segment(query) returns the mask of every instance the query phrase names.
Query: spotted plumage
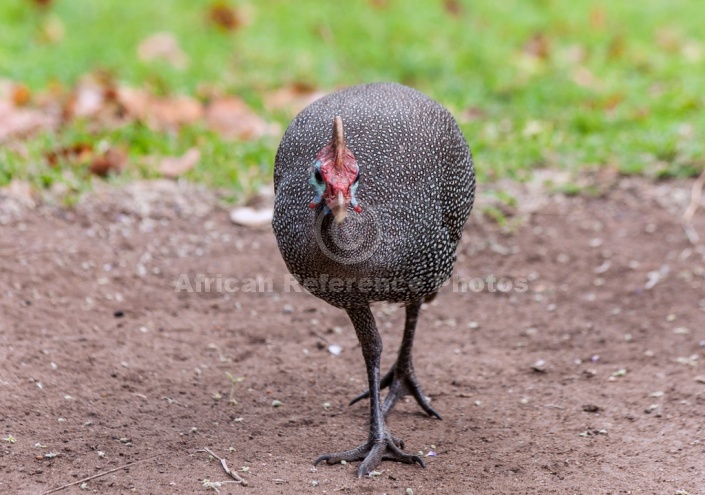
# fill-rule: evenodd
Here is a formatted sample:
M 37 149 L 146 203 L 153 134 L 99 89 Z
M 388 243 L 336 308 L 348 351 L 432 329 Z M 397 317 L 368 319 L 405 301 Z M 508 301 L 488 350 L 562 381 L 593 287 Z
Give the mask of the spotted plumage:
M 411 346 L 419 308 L 424 298 L 433 295 L 452 272 L 457 245 L 474 200 L 475 180 L 472 157 L 458 125 L 446 109 L 418 91 L 395 83 L 376 83 L 340 90 L 316 101 L 298 115 L 285 132 L 276 156 L 274 177 L 275 201 L 273 225 L 280 251 L 289 270 L 312 294 L 335 306 L 345 309 L 353 321 L 367 365 L 370 390 L 358 398 L 371 396 L 370 440 L 360 448 L 320 458 L 329 461 L 364 459 L 358 474 L 367 474 L 383 457 L 424 464 L 418 457 L 402 453 L 399 442 L 390 436 L 383 418 L 401 396 L 409 392 L 429 414 L 438 416 L 421 392 L 411 366 Z M 368 306 L 377 300 L 407 304 L 407 321 L 404 340 L 396 365 L 380 381 L 391 389 L 383 406 L 379 401 L 379 356 L 382 344 Z M 342 136 L 337 134 L 336 116 L 342 124 Z

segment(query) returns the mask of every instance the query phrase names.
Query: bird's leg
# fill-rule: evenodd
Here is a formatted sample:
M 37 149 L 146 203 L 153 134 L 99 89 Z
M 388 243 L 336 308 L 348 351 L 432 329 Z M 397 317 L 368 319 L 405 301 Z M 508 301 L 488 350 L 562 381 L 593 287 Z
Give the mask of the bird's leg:
M 348 313 L 353 323 L 360 342 L 368 376 L 370 403 L 370 427 L 368 441 L 354 449 L 337 453 L 322 455 L 315 461 L 314 466 L 324 460 L 329 464 L 339 463 L 343 460 L 348 461 L 363 460 L 358 470 L 358 478 L 371 473 L 383 459 L 387 459 L 407 463 L 417 463 L 425 467 L 423 460 L 417 455 L 408 454 L 402 451 L 403 445 L 402 441 L 393 437 L 387 428 L 381 408 L 380 399 L 380 358 L 382 350 L 382 341 L 376 327 L 373 315 L 369 307 L 349 309 Z
M 406 395 L 412 395 L 423 410 L 429 415 L 442 419 L 439 413 L 431 407 L 416 378 L 412 362 L 412 349 L 415 330 L 421 306 L 423 300 L 416 300 L 406 305 L 406 315 L 404 332 L 397 360 L 390 370 L 380 381 L 380 388 L 390 387 L 382 408 L 382 412 L 385 417 L 389 414 L 397 402 Z M 351 405 L 364 398 L 370 397 L 369 389 L 353 399 L 350 404 Z

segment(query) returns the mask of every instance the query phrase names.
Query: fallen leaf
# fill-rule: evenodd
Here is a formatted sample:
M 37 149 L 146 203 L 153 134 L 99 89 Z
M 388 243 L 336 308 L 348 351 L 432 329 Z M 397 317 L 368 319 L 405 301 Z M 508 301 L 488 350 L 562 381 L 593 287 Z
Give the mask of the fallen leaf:
M 590 25 L 593 29 L 598 30 L 604 30 L 606 23 L 606 15 L 605 11 L 603 7 L 599 5 L 592 7 L 590 14 Z
M 611 95 L 605 100 L 603 104 L 603 108 L 608 111 L 614 110 L 619 104 L 621 104 L 624 99 L 624 95 L 620 93 L 616 93 Z
M 18 108 L 13 104 L 8 102 L 0 101 L 0 143 L 6 142 L 12 138 L 22 137 L 41 129 L 53 129 L 58 123 L 58 119 L 37 109 L 23 108 Z
M 193 168 L 197 164 L 200 159 L 201 155 L 200 151 L 196 148 L 190 148 L 185 154 L 179 157 L 166 157 L 162 159 L 159 168 L 160 173 L 169 178 L 177 178 Z
M 175 97 L 168 97 L 148 99 L 147 102 L 145 120 L 148 125 L 154 129 L 159 130 L 169 130 L 187 124 L 193 123 L 202 119 L 204 114 L 202 105 L 199 101 L 192 97 L 184 95 L 180 95 Z
M 597 79 L 589 69 L 583 66 L 577 68 L 573 74 L 573 81 L 578 85 L 586 88 L 595 89 L 599 85 L 599 81 Z
M 624 37 L 620 35 L 617 35 L 612 38 L 607 48 L 607 52 L 609 59 L 614 60 L 620 59 L 623 57 L 625 50 L 625 45 L 626 45 Z
M 138 55 L 141 60 L 149 62 L 155 60 L 161 60 L 166 62 L 178 69 L 183 69 L 187 67 L 188 63 L 188 58 L 181 48 L 177 39 L 173 34 L 166 32 L 161 32 L 152 35 L 142 41 L 138 47 Z
M 126 151 L 121 148 L 109 148 L 107 151 L 94 157 L 89 167 L 90 172 L 101 177 L 105 177 L 110 174 L 116 174 L 122 172 L 126 166 L 128 157 Z
M 585 61 L 587 57 L 587 52 L 586 48 L 582 46 L 577 44 L 573 44 L 564 49 L 563 54 L 563 58 L 568 62 L 572 64 L 577 64 L 581 63 Z
M 89 143 L 79 142 L 71 145 L 63 147 L 47 152 L 45 156 L 50 167 L 56 167 L 62 162 L 69 162 L 73 164 L 78 164 L 88 162 L 93 155 L 93 146 Z
M 26 106 L 30 102 L 31 98 L 31 93 L 29 89 L 26 85 L 22 84 L 13 84 L 12 90 L 11 99 L 14 105 L 19 107 Z
M 126 114 L 134 118 L 144 120 L 147 113 L 147 106 L 149 105 L 150 97 L 149 93 L 142 89 L 127 87 L 118 87 L 116 96 L 118 104 L 121 106 Z
M 656 41 L 659 47 L 668 52 L 674 52 L 678 51 L 682 42 L 681 38 L 678 32 L 671 28 L 662 28 L 655 34 Z
M 65 28 L 63 23 L 59 17 L 50 13 L 40 27 L 39 37 L 40 41 L 50 44 L 55 44 L 63 40 L 65 36 Z
M 164 97 L 156 97 L 143 89 L 124 87 L 119 87 L 116 91 L 116 100 L 126 115 L 130 118 L 145 122 L 149 127 L 155 130 L 172 130 L 180 126 L 201 120 L 204 116 L 204 109 L 200 101 L 192 97 L 183 95 Z
M 247 140 L 256 139 L 268 133 L 269 127 L 266 121 L 254 112 L 241 100 L 235 97 L 225 97 L 213 101 L 207 106 L 205 114 L 206 122 L 210 129 L 219 133 L 226 138 L 234 138 L 242 140 Z
M 222 29 L 228 31 L 233 31 L 240 27 L 244 24 L 243 19 L 239 12 L 227 3 L 223 1 L 211 4 L 208 13 L 208 18 L 213 24 Z
M 524 53 L 530 56 L 541 59 L 547 59 L 550 55 L 550 43 L 548 38 L 542 33 L 536 33 L 526 42 L 523 49 Z
M 465 123 L 480 120 L 486 117 L 486 112 L 482 109 L 478 107 L 469 107 L 461 113 L 461 122 Z
M 459 0 L 444 0 L 443 5 L 447 13 L 448 13 L 455 17 L 459 17 L 462 13 L 462 7 Z
M 88 117 L 96 115 L 102 108 L 105 101 L 105 89 L 101 84 L 94 80 L 90 79 L 79 83 L 74 93 L 74 97 L 70 105 L 70 110 L 68 114 L 72 117 Z
M 318 90 L 313 86 L 309 84 L 299 82 L 295 82 L 265 95 L 264 100 L 264 105 L 267 110 L 272 111 L 278 110 L 283 111 L 293 116 L 318 99 L 327 94 Z

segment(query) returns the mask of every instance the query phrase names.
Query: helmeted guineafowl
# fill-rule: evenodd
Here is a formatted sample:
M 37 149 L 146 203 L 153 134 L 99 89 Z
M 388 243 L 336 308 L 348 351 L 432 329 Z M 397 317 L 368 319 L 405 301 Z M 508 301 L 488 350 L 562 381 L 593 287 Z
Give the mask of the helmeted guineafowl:
M 319 99 L 298 114 L 286 130 L 276 156 L 274 174 L 275 202 L 273 227 L 284 262 L 300 284 L 316 296 L 348 313 L 360 342 L 367 370 L 369 390 L 354 399 L 370 398 L 370 428 L 368 442 L 352 450 L 320 456 L 315 463 L 363 460 L 357 476 L 367 475 L 385 458 L 425 466 L 421 457 L 403 452 L 403 442 L 390 434 L 384 419 L 399 399 L 410 393 L 427 414 L 440 418 L 423 393 L 415 377 L 411 355 L 414 333 L 422 302 L 431 297 L 450 276 L 455 259 L 455 251 L 474 201 L 475 177 L 471 154 L 456 121 L 444 107 L 416 90 L 394 83 L 376 83 L 347 88 Z M 406 304 L 406 318 L 402 344 L 394 367 L 380 379 L 380 357 L 383 345 L 369 305 L 379 300 Z M 383 405 L 380 400 L 380 388 L 390 387 Z

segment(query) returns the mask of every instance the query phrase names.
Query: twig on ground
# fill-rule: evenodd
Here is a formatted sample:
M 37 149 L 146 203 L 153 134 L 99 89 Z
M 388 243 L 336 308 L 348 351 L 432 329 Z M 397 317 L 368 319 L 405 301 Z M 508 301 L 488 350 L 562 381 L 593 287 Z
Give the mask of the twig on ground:
M 690 202 L 682 218 L 682 224 L 686 235 L 691 244 L 698 244 L 700 239 L 692 224 L 692 220 L 701 202 L 703 187 L 705 184 L 705 168 L 692 185 Z
M 326 344 L 330 344 L 329 340 L 322 334 L 314 329 L 311 329 L 311 333 L 315 336 L 319 338 Z
M 206 452 L 215 458 L 219 460 L 225 472 L 230 476 L 237 482 L 243 486 L 247 486 L 248 482 L 236 473 L 230 470 L 224 458 L 219 457 L 206 447 L 201 450 Z
M 63 485 L 43 493 L 42 495 L 48 495 L 57 492 L 66 488 L 86 482 L 112 473 L 155 458 L 162 454 L 157 454 L 150 457 L 129 463 L 119 467 L 106 471 L 81 479 L 80 480 Z

